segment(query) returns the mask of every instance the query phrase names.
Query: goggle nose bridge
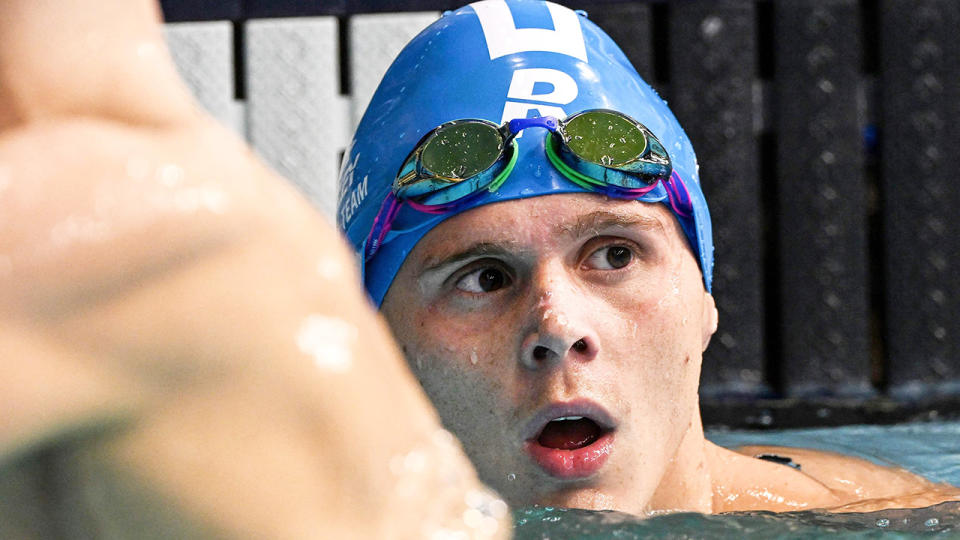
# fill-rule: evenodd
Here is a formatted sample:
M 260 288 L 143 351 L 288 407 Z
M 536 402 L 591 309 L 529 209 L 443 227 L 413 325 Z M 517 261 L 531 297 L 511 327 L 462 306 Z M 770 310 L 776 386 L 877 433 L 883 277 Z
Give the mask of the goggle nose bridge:
M 538 117 L 518 119 L 513 119 L 508 122 L 508 126 L 511 137 L 515 136 L 524 130 L 533 127 L 541 127 L 547 129 L 552 132 L 556 132 L 559 128 L 559 120 L 551 116 Z

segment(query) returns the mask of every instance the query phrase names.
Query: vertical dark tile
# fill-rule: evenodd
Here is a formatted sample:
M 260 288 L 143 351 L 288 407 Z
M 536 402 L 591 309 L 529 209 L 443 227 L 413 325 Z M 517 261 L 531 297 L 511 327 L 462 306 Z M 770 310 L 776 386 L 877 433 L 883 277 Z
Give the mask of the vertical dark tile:
M 779 298 L 767 299 L 779 308 L 784 392 L 795 396 L 824 395 L 852 396 L 872 394 L 870 379 L 867 255 L 867 218 L 862 126 L 858 105 L 861 60 L 860 17 L 856 0 L 779 0 L 774 3 L 775 46 L 775 108 L 777 146 L 778 256 L 780 267 Z
M 885 329 L 889 389 L 894 396 L 905 398 L 927 397 L 931 392 L 960 390 L 960 221 L 957 214 L 960 207 L 960 160 L 950 154 L 960 147 L 960 43 L 957 32 L 960 27 L 960 6 L 953 0 L 883 0 L 880 5 L 879 81 L 881 100 L 881 147 L 880 162 L 884 239 L 886 304 Z
M 243 14 L 244 18 L 260 18 L 283 17 L 338 15 L 344 14 L 348 8 L 347 0 L 243 0 L 244 7 Z
M 699 1 L 673 2 L 669 7 L 669 41 L 670 105 L 691 138 L 698 157 L 701 181 L 713 218 L 715 252 L 714 294 L 720 314 L 719 328 L 704 357 L 702 393 L 707 397 L 726 394 L 759 395 L 768 390 L 764 379 L 763 252 L 759 183 L 758 139 L 754 129 L 754 88 L 757 65 L 754 1 L 748 0 Z
M 242 17 L 242 0 L 159 0 L 165 22 L 203 21 L 212 20 L 236 20 Z

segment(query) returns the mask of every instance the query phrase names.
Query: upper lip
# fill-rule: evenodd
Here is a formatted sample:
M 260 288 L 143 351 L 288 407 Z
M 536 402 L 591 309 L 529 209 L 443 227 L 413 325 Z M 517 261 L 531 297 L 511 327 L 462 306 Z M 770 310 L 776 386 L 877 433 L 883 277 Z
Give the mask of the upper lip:
M 561 417 L 578 416 L 586 417 L 596 423 L 605 431 L 613 430 L 616 426 L 612 416 L 604 407 L 590 400 L 584 399 L 577 399 L 572 401 L 551 403 L 536 413 L 526 425 L 523 434 L 523 440 L 528 441 L 536 439 L 548 423 Z

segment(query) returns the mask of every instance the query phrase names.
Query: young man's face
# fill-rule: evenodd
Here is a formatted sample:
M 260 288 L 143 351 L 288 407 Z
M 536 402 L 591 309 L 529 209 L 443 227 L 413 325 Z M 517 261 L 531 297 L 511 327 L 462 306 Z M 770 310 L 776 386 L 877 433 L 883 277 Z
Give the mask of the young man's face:
M 413 370 L 437 408 L 445 426 L 460 439 L 484 480 L 514 505 L 540 504 L 642 511 L 673 463 L 692 422 L 699 428 L 697 391 L 702 352 L 717 325 L 713 299 L 705 292 L 699 268 L 677 222 L 664 205 L 615 200 L 589 194 L 559 194 L 485 205 L 448 219 L 426 235 L 409 255 L 386 297 L 382 308 Z

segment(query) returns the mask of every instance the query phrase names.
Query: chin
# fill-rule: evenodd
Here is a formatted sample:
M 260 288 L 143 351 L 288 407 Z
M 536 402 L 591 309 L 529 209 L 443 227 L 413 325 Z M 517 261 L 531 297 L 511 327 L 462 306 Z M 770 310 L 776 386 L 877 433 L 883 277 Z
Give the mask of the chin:
M 544 506 L 575 508 L 594 510 L 615 510 L 626 511 L 618 503 L 623 502 L 600 488 L 571 488 L 547 495 L 540 499 L 536 504 Z

